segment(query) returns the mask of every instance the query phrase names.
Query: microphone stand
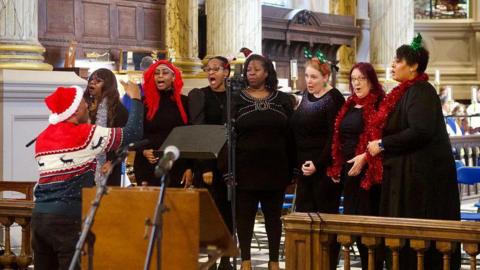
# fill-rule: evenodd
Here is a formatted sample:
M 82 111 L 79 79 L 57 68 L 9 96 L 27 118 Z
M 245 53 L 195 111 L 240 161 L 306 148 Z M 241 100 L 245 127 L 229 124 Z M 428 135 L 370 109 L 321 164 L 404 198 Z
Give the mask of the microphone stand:
M 232 217 L 232 236 L 236 247 L 238 244 L 237 234 L 236 215 L 236 165 L 235 158 L 236 154 L 235 150 L 236 146 L 236 133 L 234 125 L 235 124 L 235 120 L 232 115 L 232 93 L 241 91 L 243 84 L 243 79 L 237 69 L 232 78 L 225 78 L 226 94 L 226 101 L 227 117 L 226 121 L 227 137 L 227 147 L 228 151 L 227 164 L 227 174 L 226 181 L 228 193 L 228 199 L 231 203 Z M 237 259 L 234 255 L 233 260 L 233 268 L 237 270 Z
M 162 247 L 161 243 L 163 236 L 163 212 L 168 211 L 164 206 L 165 191 L 169 181 L 168 177 L 168 172 L 171 168 L 171 164 L 168 169 L 164 169 L 161 174 L 161 186 L 159 195 L 157 203 L 155 208 L 153 220 L 152 225 L 151 223 L 152 228 L 150 234 L 148 247 L 144 266 L 144 270 L 149 270 L 153 253 L 154 244 L 156 241 L 157 247 L 156 253 L 157 263 L 157 270 L 161 270 L 161 255 Z
M 104 179 L 101 184 L 97 190 L 96 196 L 94 200 L 84 221 L 82 231 L 76 245 L 75 252 L 68 269 L 71 270 L 79 269 L 76 267 L 80 262 L 80 257 L 83 246 L 87 241 L 88 249 L 88 269 L 91 270 L 93 269 L 93 247 L 95 240 L 95 235 L 91 232 L 91 228 L 93 225 L 95 216 L 98 209 L 103 196 L 107 194 L 107 180 L 112 171 L 114 167 L 122 162 L 125 158 L 128 153 L 129 146 L 127 145 L 122 148 L 122 150 L 116 153 L 116 157 L 109 170 L 105 175 Z

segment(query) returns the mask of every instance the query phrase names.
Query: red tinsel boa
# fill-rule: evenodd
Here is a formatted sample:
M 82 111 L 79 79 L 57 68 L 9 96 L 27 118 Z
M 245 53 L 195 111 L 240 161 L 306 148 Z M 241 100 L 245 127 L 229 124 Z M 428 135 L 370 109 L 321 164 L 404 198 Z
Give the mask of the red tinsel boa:
M 360 186 L 364 189 L 368 191 L 373 184 L 379 184 L 382 182 L 383 174 L 382 155 L 380 154 L 374 157 L 370 155 L 366 149 L 367 144 L 365 142 L 377 140 L 382 138 L 385 125 L 388 118 L 398 102 L 412 85 L 419 81 L 428 81 L 428 75 L 423 73 L 413 79 L 404 82 L 395 87 L 383 100 L 380 104 L 378 110 L 370 116 L 365 114 L 365 108 L 363 115 L 365 128 L 363 132 L 360 136 L 356 151 L 356 155 L 366 152 L 367 156 L 367 162 L 368 166 L 365 174 L 361 181 Z M 340 119 L 343 107 L 335 123 L 335 130 L 332 148 L 332 152 L 334 163 L 329 171 L 328 175 L 332 177 L 339 178 L 340 174 L 341 166 L 336 165 L 338 159 L 343 165 L 343 160 L 341 156 L 339 138 L 337 138 L 337 142 L 335 142 L 335 135 L 338 131 L 338 128 L 344 116 Z
M 339 179 L 340 177 L 342 167 L 345 162 L 342 153 L 340 137 L 340 126 L 345 116 L 352 106 L 358 105 L 362 106 L 362 116 L 365 127 L 359 138 L 355 153 L 357 155 L 365 152 L 369 140 L 366 126 L 370 119 L 375 114 L 375 105 L 378 100 L 378 95 L 370 94 L 361 99 L 355 95 L 351 95 L 344 104 L 340 110 L 335 121 L 332 142 L 332 153 L 333 163 L 327 170 L 327 175 L 334 178 Z

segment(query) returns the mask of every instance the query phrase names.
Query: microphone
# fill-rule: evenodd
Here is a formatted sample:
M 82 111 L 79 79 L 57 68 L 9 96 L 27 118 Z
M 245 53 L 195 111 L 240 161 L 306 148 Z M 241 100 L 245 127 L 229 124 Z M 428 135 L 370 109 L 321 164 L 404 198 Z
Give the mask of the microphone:
M 119 156 L 123 154 L 126 155 L 127 152 L 130 151 L 139 149 L 149 144 L 151 140 L 147 139 L 143 139 L 143 140 L 135 142 L 133 142 L 120 148 L 116 151 L 116 155 Z
M 164 153 L 161 159 L 160 159 L 155 167 L 155 175 L 156 177 L 160 177 L 164 175 L 170 170 L 172 166 L 174 161 L 178 159 L 180 155 L 180 151 L 179 150 L 176 146 L 170 145 L 165 148 Z

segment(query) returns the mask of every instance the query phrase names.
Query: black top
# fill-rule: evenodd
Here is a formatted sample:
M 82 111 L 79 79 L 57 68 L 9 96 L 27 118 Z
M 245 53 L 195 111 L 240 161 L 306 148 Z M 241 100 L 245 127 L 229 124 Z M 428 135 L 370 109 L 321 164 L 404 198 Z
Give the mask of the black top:
M 222 125 L 226 123 L 226 92 L 217 92 L 212 90 L 210 86 L 199 89 L 197 88 L 191 90 L 188 95 L 189 112 L 190 120 L 190 124 L 201 124 Z M 194 183 L 195 186 L 203 186 L 202 173 L 210 171 L 214 174 L 213 180 L 214 184 L 223 183 L 223 174 L 226 173 L 224 166 L 220 166 L 224 170 L 220 170 L 216 160 L 199 160 L 195 162 Z M 220 155 L 222 159 L 226 158 L 225 149 L 222 149 Z
M 226 92 L 217 92 L 212 90 L 211 87 L 208 86 L 200 89 L 196 88 L 190 91 L 188 97 L 189 108 L 190 124 L 208 124 L 223 125 L 226 121 Z
M 295 142 L 297 149 L 297 166 L 300 167 L 306 160 L 312 160 L 318 172 L 325 171 L 331 162 L 331 150 L 332 138 L 334 130 L 334 125 L 336 117 L 345 100 L 343 96 L 338 89 L 333 88 L 319 98 L 316 98 L 305 90 L 301 102 L 299 106 L 293 115 L 291 120 L 292 128 L 294 132 Z
M 363 110 L 360 108 L 351 107 L 345 116 L 340 125 L 340 138 L 342 155 L 344 160 L 347 161 L 353 158 L 355 155 L 356 148 L 358 143 L 359 137 L 363 131 L 364 127 L 363 118 Z
M 235 125 L 237 134 L 236 147 L 236 159 L 237 187 L 241 189 L 262 190 L 283 190 L 291 180 L 293 165 L 292 158 L 294 155 L 289 128 L 289 119 L 293 111 L 293 103 L 291 97 L 283 92 L 277 91 L 272 92 L 267 98 L 259 99 L 252 97 L 245 90 L 234 96 L 234 117 L 236 121 Z
M 151 149 L 158 150 L 170 133 L 175 127 L 185 125 L 182 118 L 176 103 L 172 98 L 173 91 L 160 91 L 160 103 L 157 111 L 151 121 L 146 119 L 146 117 L 148 110 L 145 106 L 144 134 L 144 139 L 147 139 L 151 142 L 143 149 Z M 143 181 L 147 181 L 149 185 L 160 185 L 160 179 L 154 176 L 154 170 L 155 164 L 150 164 L 147 159 L 143 156 L 143 150 L 137 151 L 134 163 L 134 168 L 136 180 L 139 185 Z M 186 160 L 179 159 L 174 164 L 169 174 L 170 176 L 170 186 L 179 186 L 183 173 L 187 167 Z M 187 97 L 182 95 L 181 97 L 184 108 L 187 108 Z

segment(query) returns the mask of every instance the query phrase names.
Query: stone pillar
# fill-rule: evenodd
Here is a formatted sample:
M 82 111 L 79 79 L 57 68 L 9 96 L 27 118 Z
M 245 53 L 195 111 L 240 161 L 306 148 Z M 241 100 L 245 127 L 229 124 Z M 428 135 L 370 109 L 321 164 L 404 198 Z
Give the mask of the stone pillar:
M 166 10 L 167 14 L 166 19 L 166 43 L 169 51 L 174 54 L 169 56 L 173 58 L 175 64 L 180 68 L 187 77 L 195 76 L 197 74 L 201 72 L 202 65 L 198 57 L 198 0 L 166 0 Z
M 379 77 L 385 77 L 385 68 L 391 64 L 397 48 L 403 44 L 408 44 L 412 41 L 414 34 L 414 4 L 413 0 L 405 0 L 401 1 L 393 0 L 369 0 L 369 11 L 371 24 L 370 25 L 370 60 L 377 70 Z
M 356 46 L 357 44 L 356 53 L 356 62 L 370 62 L 370 21 L 368 13 L 368 0 L 357 0 L 356 22 L 358 27 L 360 28 L 360 35 L 357 39 Z
M 49 70 L 54 68 L 50 65 L 43 62 L 44 58 L 42 55 L 46 50 L 38 41 L 38 0 L 2 0 L 0 3 L 0 69 Z
M 207 28 L 207 55 L 204 59 L 217 55 L 227 56 L 232 55 L 237 56 L 241 47 L 246 47 L 257 53 L 262 53 L 262 29 L 261 4 L 261 0 L 224 0 L 220 1 L 216 0 L 206 0 Z

